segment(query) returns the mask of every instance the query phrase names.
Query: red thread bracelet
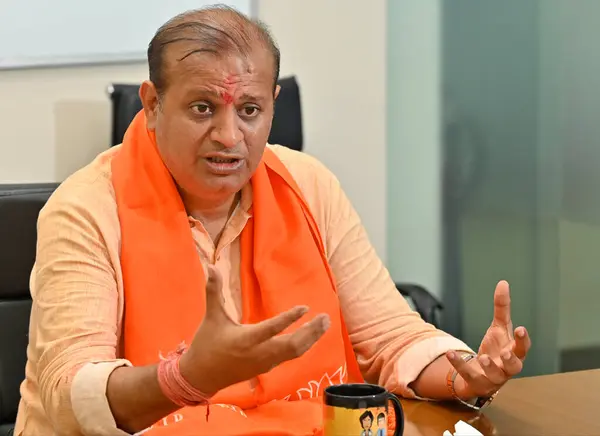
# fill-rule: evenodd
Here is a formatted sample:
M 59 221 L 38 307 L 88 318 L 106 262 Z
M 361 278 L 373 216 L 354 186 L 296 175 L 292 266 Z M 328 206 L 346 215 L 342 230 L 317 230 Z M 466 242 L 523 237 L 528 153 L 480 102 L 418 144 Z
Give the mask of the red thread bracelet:
M 180 345 L 176 351 L 172 352 L 165 358 L 162 357 L 157 369 L 158 382 L 162 392 L 171 402 L 181 407 L 194 407 L 202 405 L 207 405 L 207 421 L 209 414 L 209 403 L 210 397 L 194 387 L 182 376 L 179 365 L 181 357 L 188 347 Z

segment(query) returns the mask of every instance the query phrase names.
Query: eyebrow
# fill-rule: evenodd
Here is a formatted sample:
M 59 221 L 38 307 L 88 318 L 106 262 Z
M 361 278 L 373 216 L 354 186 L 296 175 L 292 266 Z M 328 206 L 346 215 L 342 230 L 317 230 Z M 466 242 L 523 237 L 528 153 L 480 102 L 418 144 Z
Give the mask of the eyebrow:
M 243 101 L 245 100 L 256 101 L 262 102 L 264 99 L 264 97 L 247 93 L 242 93 L 239 99 Z
M 222 93 L 215 90 L 211 88 L 200 87 L 190 90 L 187 95 L 196 95 L 209 96 L 215 99 L 223 100 Z M 264 97 L 244 92 L 235 99 L 244 101 L 245 100 L 261 102 L 265 100 Z

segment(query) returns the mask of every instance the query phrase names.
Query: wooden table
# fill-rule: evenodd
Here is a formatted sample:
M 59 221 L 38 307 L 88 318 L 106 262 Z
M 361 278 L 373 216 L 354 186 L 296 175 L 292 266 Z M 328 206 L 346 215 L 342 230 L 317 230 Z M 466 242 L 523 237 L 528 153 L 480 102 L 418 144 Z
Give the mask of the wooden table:
M 441 436 L 444 430 L 454 431 L 454 424 L 460 419 L 472 425 L 485 435 L 516 436 L 600 436 L 600 370 L 593 370 L 511 380 L 504 386 L 492 404 L 480 413 L 469 411 L 455 405 L 441 404 L 418 401 L 402 400 L 405 413 L 405 436 Z

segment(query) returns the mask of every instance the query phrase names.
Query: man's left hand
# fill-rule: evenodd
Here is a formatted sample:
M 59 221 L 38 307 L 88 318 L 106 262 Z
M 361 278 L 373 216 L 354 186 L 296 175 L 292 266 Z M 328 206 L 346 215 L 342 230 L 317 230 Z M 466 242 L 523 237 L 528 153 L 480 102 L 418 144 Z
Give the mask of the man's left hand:
M 522 326 L 513 330 L 513 325 L 511 320 L 509 284 L 505 281 L 500 281 L 496 287 L 494 295 L 494 318 L 483 339 L 476 357 L 467 362 L 462 359 L 460 353 L 455 351 L 447 353 L 447 357 L 458 373 L 455 382 L 455 392 L 460 398 L 464 399 L 489 396 L 499 390 L 508 380 L 521 372 L 523 367 L 523 362 L 531 346 L 531 341 L 527 330 Z

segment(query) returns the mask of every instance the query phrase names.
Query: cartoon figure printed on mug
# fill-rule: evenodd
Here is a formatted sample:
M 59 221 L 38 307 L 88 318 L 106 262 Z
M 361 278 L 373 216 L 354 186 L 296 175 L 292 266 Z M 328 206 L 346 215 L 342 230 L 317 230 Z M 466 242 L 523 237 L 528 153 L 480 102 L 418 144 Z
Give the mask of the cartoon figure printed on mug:
M 384 413 L 382 412 L 378 414 L 377 419 L 377 427 L 378 427 L 377 431 L 376 436 L 387 436 L 387 419 Z
M 374 415 L 370 410 L 366 410 L 360 417 L 359 419 L 362 430 L 359 436 L 373 436 L 372 425 L 373 427 Z M 377 414 L 377 430 L 374 436 L 387 436 L 387 419 L 385 413 L 381 412 Z
M 362 428 L 362 432 L 361 432 L 360 436 L 373 436 L 371 429 L 374 417 L 372 412 L 370 410 L 366 410 L 360 417 L 360 424 Z

